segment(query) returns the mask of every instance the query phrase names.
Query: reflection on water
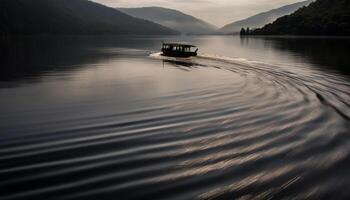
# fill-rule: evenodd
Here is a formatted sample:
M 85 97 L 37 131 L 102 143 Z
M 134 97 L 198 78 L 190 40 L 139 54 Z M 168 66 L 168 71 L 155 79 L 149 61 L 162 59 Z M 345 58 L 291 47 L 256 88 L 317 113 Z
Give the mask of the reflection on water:
M 0 80 L 5 81 L 11 81 L 15 79 L 21 79 L 29 76 L 36 77 L 43 73 L 53 71 L 67 71 L 74 70 L 88 64 L 93 64 L 113 58 L 120 57 L 120 54 L 126 54 L 123 56 L 132 56 L 141 52 L 126 52 L 118 51 L 118 48 L 140 49 L 141 46 L 146 49 L 157 43 L 153 42 L 149 45 L 146 40 L 141 43 L 139 43 L 137 39 L 128 39 L 109 37 L 45 37 L 35 38 L 30 37 L 26 38 L 18 38 L 3 42 L 0 55 L 2 64 Z M 142 51 L 142 55 L 146 54 Z
M 6 42 L 1 49 L 0 102 L 0 199 L 9 199 L 178 199 L 350 199 L 350 193 L 346 189 L 350 183 L 350 87 L 346 55 L 349 39 L 301 38 L 261 38 L 209 37 L 162 38 L 68 37 L 24 38 Z M 183 40 L 199 45 L 201 52 L 197 58 L 182 59 L 166 58 L 157 53 L 162 40 Z
M 123 56 L 124 57 L 140 56 L 159 51 L 159 44 L 164 40 L 175 41 L 179 40 L 188 41 L 201 46 L 202 53 L 209 53 L 217 55 L 278 63 L 305 64 L 311 64 L 322 69 L 327 69 L 332 71 L 337 70 L 341 73 L 349 74 L 348 46 L 350 45 L 350 39 L 346 38 L 299 38 L 271 37 L 253 38 L 245 37 L 241 38 L 237 37 L 218 37 L 210 36 L 206 37 L 162 38 L 154 38 L 102 37 L 68 37 L 62 37 L 18 38 L 6 41 L 1 41 L 0 56 L 2 64 L 0 80 L 5 81 L 10 81 L 30 76 L 37 77 L 42 73 L 58 70 L 73 70 L 77 67 L 87 64 L 92 64 L 109 59 Z M 124 50 L 129 48 L 129 52 Z
M 348 52 L 348 48 L 350 45 L 350 38 L 321 38 L 323 37 L 315 38 L 307 38 L 299 37 L 289 38 L 279 37 L 275 38 L 271 37 L 264 38 L 242 38 L 242 44 L 249 45 L 250 40 L 263 40 L 267 44 L 272 46 L 270 47 L 279 51 L 284 52 L 288 54 L 296 54 L 303 63 L 305 59 L 318 67 L 324 68 L 330 70 L 338 70 L 343 73 L 350 74 L 349 65 Z

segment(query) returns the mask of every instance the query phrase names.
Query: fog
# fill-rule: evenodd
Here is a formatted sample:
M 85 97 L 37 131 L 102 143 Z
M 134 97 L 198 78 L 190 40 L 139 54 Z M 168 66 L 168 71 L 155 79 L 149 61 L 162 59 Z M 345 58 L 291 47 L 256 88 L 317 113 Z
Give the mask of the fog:
M 99 3 L 101 3 L 113 7 L 133 7 L 154 6 L 158 6 L 176 9 L 192 15 L 207 21 L 217 26 L 222 26 L 228 23 L 248 17 L 257 13 L 280 7 L 281 6 L 302 1 L 303 0 L 258 0 L 260 1 L 252 0 L 92 0 Z

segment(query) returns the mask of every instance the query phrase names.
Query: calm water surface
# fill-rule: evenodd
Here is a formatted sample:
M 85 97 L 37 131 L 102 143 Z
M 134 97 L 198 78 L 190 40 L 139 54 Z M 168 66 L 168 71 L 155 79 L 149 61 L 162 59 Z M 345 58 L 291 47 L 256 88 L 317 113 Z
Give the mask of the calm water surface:
M 0 106 L 0 199 L 223 199 L 350 199 L 350 63 L 349 54 L 350 38 L 249 38 L 209 36 L 205 37 L 163 38 L 68 37 L 22 38 L 1 43 Z M 183 59 L 166 58 L 157 53 L 162 40 L 187 41 L 200 46 L 200 54 L 197 58 Z

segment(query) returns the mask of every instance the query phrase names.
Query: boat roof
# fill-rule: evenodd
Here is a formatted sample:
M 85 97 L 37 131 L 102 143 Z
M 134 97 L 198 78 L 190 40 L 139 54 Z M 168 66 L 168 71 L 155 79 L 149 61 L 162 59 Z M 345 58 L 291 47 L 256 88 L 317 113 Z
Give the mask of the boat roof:
M 175 46 L 190 47 L 197 47 L 195 45 L 187 44 L 189 43 L 179 42 L 164 42 L 163 45 Z

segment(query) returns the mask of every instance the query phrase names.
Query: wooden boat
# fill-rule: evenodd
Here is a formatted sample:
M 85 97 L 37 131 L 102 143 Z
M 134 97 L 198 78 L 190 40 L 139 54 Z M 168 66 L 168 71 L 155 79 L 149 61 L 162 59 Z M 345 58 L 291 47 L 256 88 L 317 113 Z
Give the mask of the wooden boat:
M 161 50 L 162 50 L 164 56 L 177 57 L 186 57 L 197 56 L 198 47 L 195 51 L 192 51 L 192 48 L 195 48 L 196 46 L 188 44 L 182 43 L 165 43 L 163 42 Z

